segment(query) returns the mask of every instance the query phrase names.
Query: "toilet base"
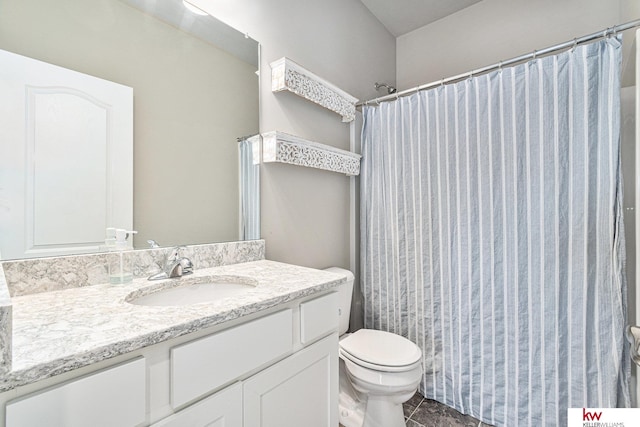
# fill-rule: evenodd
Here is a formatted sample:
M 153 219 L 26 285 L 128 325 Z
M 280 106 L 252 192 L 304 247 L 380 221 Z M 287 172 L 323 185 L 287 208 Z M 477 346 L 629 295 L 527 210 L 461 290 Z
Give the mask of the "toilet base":
M 360 398 L 364 397 L 366 400 L 366 396 L 362 396 L 354 390 L 350 382 L 348 381 L 346 372 L 344 370 L 344 363 L 340 358 L 339 363 L 339 368 L 340 372 L 339 377 L 339 417 L 340 425 L 344 427 L 363 427 L 365 404 Z
M 410 386 L 404 393 L 397 393 L 392 396 L 388 395 L 381 395 L 359 391 L 355 388 L 348 375 L 344 360 L 340 358 L 339 363 L 339 420 L 341 425 L 345 427 L 405 427 L 403 403 L 410 399 L 417 389 L 417 383 Z
M 343 393 L 340 397 L 339 415 L 340 425 L 344 427 L 405 427 L 404 414 L 402 404 L 395 404 L 385 399 L 378 399 L 374 396 L 370 396 L 364 401 L 356 401 L 347 395 Z
M 365 405 L 362 401 L 355 400 L 350 396 L 341 392 L 339 398 L 339 422 L 342 427 L 363 427 L 364 419 L 363 420 Z
M 405 427 L 404 414 L 402 404 L 394 403 L 386 399 L 374 395 L 370 395 L 367 400 L 363 427 Z

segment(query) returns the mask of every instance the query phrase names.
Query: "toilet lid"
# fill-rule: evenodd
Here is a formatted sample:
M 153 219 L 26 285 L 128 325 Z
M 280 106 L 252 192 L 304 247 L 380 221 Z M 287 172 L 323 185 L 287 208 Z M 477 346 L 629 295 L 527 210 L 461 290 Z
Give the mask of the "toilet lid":
M 415 364 L 421 358 L 422 352 L 414 343 L 399 335 L 388 332 L 368 329 L 361 329 L 340 341 L 340 346 L 341 350 L 363 361 L 376 365 L 382 366 L 397 367 Z

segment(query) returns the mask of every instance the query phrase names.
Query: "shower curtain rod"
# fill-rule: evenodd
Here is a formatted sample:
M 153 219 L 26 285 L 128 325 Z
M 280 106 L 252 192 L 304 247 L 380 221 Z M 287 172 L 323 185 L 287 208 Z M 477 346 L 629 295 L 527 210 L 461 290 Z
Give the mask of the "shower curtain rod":
M 357 103 L 356 107 L 393 100 L 424 90 L 443 85 L 457 82 L 476 75 L 485 74 L 491 71 L 507 66 L 512 65 L 560 51 L 595 40 L 607 37 L 632 28 L 640 27 L 640 19 L 638 19 L 597 32 L 562 43 L 539 50 L 510 59 L 506 60 L 468 72 L 422 85 L 395 93 L 370 100 Z

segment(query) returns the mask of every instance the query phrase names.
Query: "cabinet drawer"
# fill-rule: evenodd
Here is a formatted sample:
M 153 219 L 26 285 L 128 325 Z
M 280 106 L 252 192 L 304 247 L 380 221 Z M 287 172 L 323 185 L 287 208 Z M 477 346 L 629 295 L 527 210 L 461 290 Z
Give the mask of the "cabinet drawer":
M 321 337 L 338 328 L 338 292 L 334 292 L 300 304 L 300 339 L 302 344 L 307 344 Z
M 8 403 L 6 409 L 6 427 L 46 427 L 127 426 L 136 426 L 145 423 L 146 414 L 146 395 L 145 362 L 142 357 L 129 362 L 89 375 Z
M 215 334 L 171 349 L 171 400 L 173 408 L 177 408 L 267 363 L 292 351 L 293 342 L 292 321 L 292 310 L 288 309 L 229 329 Z
M 236 383 L 197 403 L 192 405 L 169 417 L 154 424 L 152 427 L 225 427 L 242 426 L 242 387 L 241 383 Z

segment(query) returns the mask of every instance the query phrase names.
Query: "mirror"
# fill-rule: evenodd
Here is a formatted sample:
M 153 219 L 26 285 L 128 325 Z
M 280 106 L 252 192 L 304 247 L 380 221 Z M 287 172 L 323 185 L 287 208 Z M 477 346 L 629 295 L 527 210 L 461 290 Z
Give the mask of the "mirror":
M 133 247 L 146 249 L 149 238 L 155 240 L 162 246 L 241 240 L 240 216 L 239 138 L 258 134 L 258 43 L 208 15 L 202 16 L 187 10 L 181 0 L 59 0 L 52 2 L 37 0 L 3 0 L 0 4 L 0 49 L 110 81 L 133 88 L 133 228 L 138 231 Z M 0 182 L 0 220 L 10 209 L 2 195 L 3 187 L 11 183 Z M 13 141 L 0 140 L 2 146 Z M 67 169 L 58 173 L 71 174 Z M 104 224 L 105 228 L 119 224 Z M 0 255 L 3 241 L 0 235 Z

